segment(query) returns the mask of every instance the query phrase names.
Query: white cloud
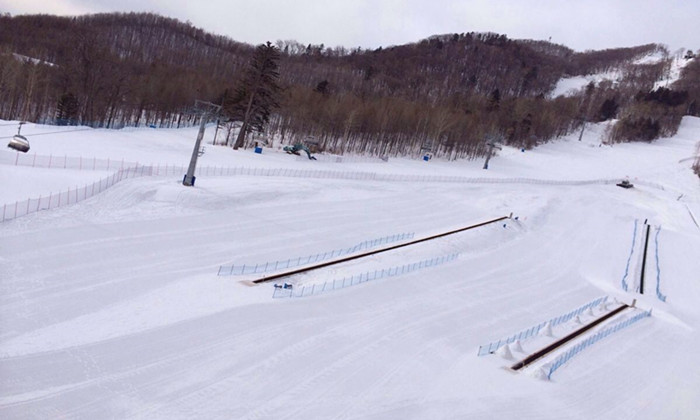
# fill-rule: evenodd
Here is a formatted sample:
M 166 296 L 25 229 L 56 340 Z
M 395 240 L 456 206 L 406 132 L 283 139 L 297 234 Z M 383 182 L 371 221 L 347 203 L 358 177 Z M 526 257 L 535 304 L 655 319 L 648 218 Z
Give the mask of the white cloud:
M 9 13 L 13 15 L 22 14 L 44 14 L 67 15 L 78 15 L 92 12 L 93 8 L 88 5 L 84 4 L 85 2 L 81 0 L 74 1 L 68 0 L 54 0 L 50 1 L 40 0 L 0 0 L 0 11 Z

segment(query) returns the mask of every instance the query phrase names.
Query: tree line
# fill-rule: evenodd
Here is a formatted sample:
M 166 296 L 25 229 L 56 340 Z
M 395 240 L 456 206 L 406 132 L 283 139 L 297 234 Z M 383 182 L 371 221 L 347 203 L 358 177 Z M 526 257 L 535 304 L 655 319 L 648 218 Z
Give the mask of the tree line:
M 260 137 L 231 136 L 228 145 L 245 148 L 250 141 L 278 138 L 290 143 L 312 139 L 317 148 L 336 153 L 360 153 L 374 155 L 412 155 L 428 149 L 437 155 L 454 158 L 484 155 L 486 138 L 497 138 L 506 143 L 528 148 L 578 129 L 586 122 L 620 118 L 614 139 L 648 139 L 656 125 L 673 128 L 682 113 L 697 115 L 698 97 L 695 66 L 688 66 L 677 86 L 666 88 L 673 93 L 651 93 L 656 82 L 669 72 L 671 58 L 666 50 L 657 44 L 579 53 L 563 46 L 542 41 L 514 40 L 495 33 L 466 33 L 435 36 L 410 44 L 368 50 L 280 41 L 255 47 L 197 29 L 188 23 L 147 13 L 114 13 L 74 17 L 0 15 L 0 118 L 109 127 L 144 125 L 171 127 L 195 124 L 199 114 L 192 109 L 196 98 L 223 105 L 222 121 L 235 133 L 263 132 Z M 560 78 L 615 69 L 622 72 L 619 83 L 593 84 L 574 96 L 548 97 Z M 266 65 L 257 54 L 264 46 L 274 64 L 274 87 L 256 80 L 254 68 Z M 668 58 L 652 64 L 634 64 L 634 59 L 657 51 Z M 655 135 L 662 135 L 670 130 L 659 128 Z

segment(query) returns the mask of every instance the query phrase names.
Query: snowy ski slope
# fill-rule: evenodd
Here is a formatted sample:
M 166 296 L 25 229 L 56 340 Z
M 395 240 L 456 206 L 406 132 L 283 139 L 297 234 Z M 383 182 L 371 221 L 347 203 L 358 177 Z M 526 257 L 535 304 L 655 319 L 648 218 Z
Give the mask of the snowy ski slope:
M 266 148 L 262 154 L 208 145 L 198 166 L 312 169 L 390 174 L 444 175 L 501 179 L 503 183 L 385 181 L 253 176 L 198 176 L 194 189 L 181 186 L 182 174 L 125 179 L 90 199 L 0 223 L 0 419 L 463 419 L 699 419 L 700 365 L 696 359 L 700 341 L 700 231 L 690 215 L 700 216 L 700 182 L 690 169 L 700 135 L 700 118 L 685 117 L 678 135 L 649 144 L 601 145 L 604 125 L 592 126 L 578 143 L 578 134 L 527 152 L 506 148 L 482 171 L 482 162 L 394 159 L 388 162 L 361 160 L 339 163 L 330 158 L 312 162 Z M 272 300 L 273 284 L 249 285 L 252 276 L 216 276 L 220 265 L 283 260 L 344 248 L 372 239 L 411 231 L 422 237 L 512 214 L 515 219 L 289 278 L 298 287 L 457 253 L 457 260 L 305 298 Z M 538 378 L 557 353 L 516 374 L 505 368 L 578 327 L 572 319 L 552 329 L 553 338 L 540 335 L 524 341 L 508 360 L 496 354 L 477 357 L 478 347 L 566 313 L 601 296 L 629 304 L 637 298 L 637 311 L 653 309 L 654 314 L 590 346 L 557 369 L 550 381 Z M 133 162 L 149 165 L 187 165 L 197 129 L 137 129 L 58 132 L 63 128 L 28 125 L 22 128 L 37 155 Z M 15 153 L 0 151 L 0 206 L 94 182 L 110 172 L 14 165 Z M 620 283 L 630 258 L 629 278 L 639 278 L 639 250 L 629 255 L 635 222 L 661 226 L 658 245 L 660 286 L 668 301 L 656 297 L 656 263 L 648 269 L 646 294 L 623 291 Z M 556 185 L 545 181 L 615 179 L 629 178 L 636 187 L 627 191 L 612 184 Z M 0 120 L 0 137 L 14 134 L 16 126 Z M 584 323 L 603 312 L 597 308 L 579 318 Z M 513 182 L 524 178 L 543 181 L 539 183 Z

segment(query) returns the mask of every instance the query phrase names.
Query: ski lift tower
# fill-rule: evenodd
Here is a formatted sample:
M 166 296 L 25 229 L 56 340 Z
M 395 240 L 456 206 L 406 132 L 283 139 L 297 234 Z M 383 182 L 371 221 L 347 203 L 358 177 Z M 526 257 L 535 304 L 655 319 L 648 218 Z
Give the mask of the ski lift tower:
M 496 137 L 492 136 L 489 137 L 487 141 L 487 146 L 488 144 L 489 148 L 487 155 L 486 160 L 484 164 L 483 169 L 488 169 L 488 164 L 490 159 L 493 155 L 494 149 L 497 149 L 502 150 L 502 147 L 496 143 Z
M 218 115 L 221 108 L 221 106 L 205 101 L 195 100 L 195 109 L 202 112 L 200 125 L 198 135 L 196 140 L 188 170 L 183 179 L 183 186 L 194 186 L 196 177 L 194 175 L 198 158 L 201 154 L 200 149 L 201 142 L 204 135 L 206 123 L 211 115 Z

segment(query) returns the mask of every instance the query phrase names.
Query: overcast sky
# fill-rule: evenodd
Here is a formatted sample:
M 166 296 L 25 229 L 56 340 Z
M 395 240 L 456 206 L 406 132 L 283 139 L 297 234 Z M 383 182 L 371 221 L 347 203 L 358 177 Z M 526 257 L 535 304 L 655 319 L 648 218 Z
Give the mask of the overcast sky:
M 513 38 L 548 40 L 565 45 L 578 51 L 659 43 L 665 44 L 674 51 L 680 48 L 700 49 L 700 0 L 208 0 L 191 1 L 173 0 L 0 0 L 0 12 L 14 15 L 39 13 L 65 15 L 118 11 L 148 11 L 190 22 L 195 26 L 214 33 L 229 36 L 235 40 L 252 44 L 280 40 L 296 40 L 304 44 L 324 44 L 328 47 L 338 46 L 371 48 L 409 43 L 437 34 L 472 32 L 495 32 Z

